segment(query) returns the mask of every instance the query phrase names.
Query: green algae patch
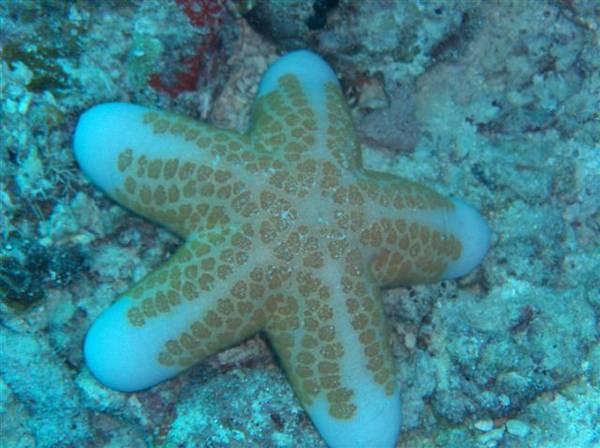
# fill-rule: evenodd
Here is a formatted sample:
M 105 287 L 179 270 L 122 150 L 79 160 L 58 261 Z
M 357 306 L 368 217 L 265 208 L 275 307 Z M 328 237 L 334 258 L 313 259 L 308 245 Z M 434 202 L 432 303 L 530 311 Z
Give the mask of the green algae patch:
M 64 89 L 68 85 L 68 77 L 57 61 L 60 56 L 59 50 L 50 46 L 29 45 L 23 42 L 10 42 L 2 50 L 0 55 L 13 69 L 15 62 L 19 61 L 23 63 L 33 72 L 33 77 L 26 87 L 32 92 L 42 92 L 48 90 Z

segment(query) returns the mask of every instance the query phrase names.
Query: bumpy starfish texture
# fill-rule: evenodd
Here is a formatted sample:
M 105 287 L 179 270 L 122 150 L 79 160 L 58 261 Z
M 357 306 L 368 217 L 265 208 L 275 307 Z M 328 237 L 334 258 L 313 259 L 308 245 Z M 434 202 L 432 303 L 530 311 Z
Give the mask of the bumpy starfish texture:
M 132 288 L 95 321 L 86 337 L 84 351 L 88 367 L 103 384 L 121 391 L 141 390 L 167 379 L 198 362 L 263 330 L 268 337 L 299 399 L 330 446 L 393 446 L 400 431 L 400 404 L 379 289 L 460 276 L 476 267 L 487 250 L 490 230 L 472 208 L 405 179 L 364 170 L 359 146 L 336 75 L 320 57 L 303 50 L 283 56 L 265 73 L 254 104 L 250 129 L 244 134 L 219 129 L 181 117 L 130 104 L 114 103 L 95 106 L 81 117 L 75 136 L 75 153 L 82 169 L 94 183 L 127 208 L 165 226 L 186 241 L 170 260 Z

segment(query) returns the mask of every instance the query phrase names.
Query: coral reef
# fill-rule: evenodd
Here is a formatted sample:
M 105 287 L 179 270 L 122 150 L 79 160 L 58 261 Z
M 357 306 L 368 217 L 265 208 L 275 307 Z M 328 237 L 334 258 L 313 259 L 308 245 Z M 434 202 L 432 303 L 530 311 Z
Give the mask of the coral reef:
M 395 289 L 385 294 L 385 312 L 392 325 L 393 347 L 403 405 L 403 426 L 399 446 L 591 447 L 599 441 L 600 365 L 599 331 L 600 139 L 600 10 L 595 0 L 538 1 L 535 8 L 524 8 L 521 2 L 374 1 L 358 2 L 339 0 L 320 29 L 301 28 L 299 40 L 330 62 L 340 77 L 365 145 L 363 156 L 366 166 L 419 180 L 479 206 L 494 230 L 493 248 L 481 269 L 465 279 L 434 285 Z M 155 0 L 80 2 L 8 0 L 0 3 L 2 23 L 0 68 L 1 74 L 0 233 L 0 440 L 8 446 L 196 446 L 199 438 L 214 446 L 324 446 L 295 398 L 275 360 L 260 336 L 212 358 L 174 380 L 142 393 L 122 394 L 100 386 L 85 367 L 81 347 L 86 329 L 110 301 L 167 259 L 177 247 L 177 239 L 107 200 L 81 176 L 72 157 L 71 138 L 78 115 L 91 105 L 108 101 L 130 101 L 195 117 L 240 130 L 247 127 L 256 80 L 284 45 L 267 29 L 267 40 L 246 23 L 244 2 L 225 2 L 227 51 L 219 55 L 215 78 L 172 96 L 147 84 L 153 72 L 167 78 L 202 46 L 204 29 L 191 22 L 182 3 Z M 302 20 L 314 13 L 313 1 L 301 16 Z M 396 128 L 385 134 L 384 120 Z

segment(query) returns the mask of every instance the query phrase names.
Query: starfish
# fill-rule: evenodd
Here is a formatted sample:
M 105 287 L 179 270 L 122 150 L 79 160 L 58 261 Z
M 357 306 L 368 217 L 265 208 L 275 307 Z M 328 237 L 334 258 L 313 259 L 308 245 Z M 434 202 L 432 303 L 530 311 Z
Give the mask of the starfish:
M 329 66 L 316 54 L 303 50 L 287 54 L 274 63 L 263 76 L 252 111 L 250 128 L 242 134 L 136 105 L 120 103 L 101 104 L 82 114 L 74 136 L 74 151 L 82 171 L 99 187 L 122 205 L 178 234 L 185 242 L 165 264 L 140 281 L 97 318 L 85 338 L 84 353 L 88 367 L 100 382 L 119 391 L 143 390 L 169 378 L 212 355 L 263 331 L 269 340 L 297 396 L 325 441 L 332 447 L 393 446 L 400 432 L 401 409 L 381 298 L 381 289 L 457 277 L 474 269 L 488 250 L 490 231 L 477 211 L 457 200 L 448 199 L 423 186 L 395 176 L 369 171 L 362 166 L 360 148 L 338 80 Z

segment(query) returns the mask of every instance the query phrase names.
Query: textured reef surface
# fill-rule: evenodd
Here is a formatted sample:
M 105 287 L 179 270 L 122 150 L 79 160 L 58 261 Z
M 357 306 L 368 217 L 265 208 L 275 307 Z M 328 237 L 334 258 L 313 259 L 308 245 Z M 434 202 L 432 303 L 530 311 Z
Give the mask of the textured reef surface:
M 133 102 L 210 122 L 215 125 L 244 132 L 260 76 L 279 53 L 307 47 L 327 60 L 338 75 L 359 133 L 365 166 L 426 184 L 444 195 L 460 197 L 480 210 L 493 230 L 492 247 L 482 266 L 467 277 L 431 285 L 397 288 L 384 292 L 384 308 L 390 327 L 397 382 L 402 401 L 402 430 L 398 447 L 591 447 L 600 445 L 600 64 L 600 6 L 595 0 L 545 1 L 335 1 L 243 1 L 215 0 L 47 1 L 5 0 L 0 5 L 1 134 L 0 141 L 0 444 L 13 447 L 96 446 L 322 447 L 326 446 L 298 401 L 266 340 L 259 335 L 212 357 L 175 378 L 143 392 L 118 393 L 98 383 L 84 363 L 81 343 L 92 322 L 112 301 L 170 257 L 181 243 L 175 236 L 115 204 L 87 181 L 73 159 L 72 134 L 82 112 L 95 104 L 112 101 Z

